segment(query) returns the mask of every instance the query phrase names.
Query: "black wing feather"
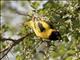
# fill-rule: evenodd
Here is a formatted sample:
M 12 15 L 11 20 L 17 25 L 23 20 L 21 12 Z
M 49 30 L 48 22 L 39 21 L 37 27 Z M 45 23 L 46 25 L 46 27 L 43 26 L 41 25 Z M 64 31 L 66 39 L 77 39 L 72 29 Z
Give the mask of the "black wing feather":
M 45 29 L 39 21 L 38 23 L 38 27 L 39 27 L 41 32 L 43 32 Z

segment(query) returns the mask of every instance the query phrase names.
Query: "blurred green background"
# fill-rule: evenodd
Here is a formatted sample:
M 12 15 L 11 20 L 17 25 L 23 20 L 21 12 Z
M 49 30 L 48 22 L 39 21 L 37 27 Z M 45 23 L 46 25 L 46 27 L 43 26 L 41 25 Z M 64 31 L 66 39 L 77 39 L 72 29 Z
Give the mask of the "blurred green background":
M 51 44 L 52 44 L 50 48 L 46 54 L 47 57 L 49 54 L 49 59 L 46 60 L 79 60 L 80 60 L 80 0 L 63 0 L 59 1 L 61 0 L 54 1 L 56 0 L 51 1 L 53 0 L 48 0 L 38 1 L 34 0 L 36 1 L 0 1 L 0 24 L 1 26 L 0 30 L 1 38 L 3 37 L 8 38 L 17 39 L 31 31 L 33 31 L 27 27 L 25 28 L 23 24 L 24 23 L 31 19 L 32 14 L 36 14 L 46 16 L 47 18 L 48 19 L 53 22 L 53 26 L 60 31 L 60 33 L 63 39 L 63 41 L 59 44 L 55 42 L 54 43 L 55 44 L 58 46 L 56 47 L 53 46 L 53 41 Z M 13 56 L 13 60 L 40 60 L 38 58 L 33 58 L 34 54 L 35 56 L 35 52 L 34 50 L 36 49 L 32 49 L 34 48 L 36 43 L 40 41 L 36 41 L 39 40 L 34 38 L 37 38 L 34 33 L 32 34 L 24 39 L 21 43 L 17 44 L 10 52 Z M 4 49 L 11 44 L 11 43 L 7 41 L 6 43 L 6 41 L 4 42 L 0 41 L 0 52 L 3 48 Z M 7 60 L 11 60 L 11 56 L 7 56 L 10 58 Z M 41 58 L 43 59 L 40 58 L 40 59 L 41 60 L 45 60 L 46 59 Z M 34 47 L 32 48 L 33 45 Z M 8 55 L 10 55 L 9 53 Z M 3 60 L 5 60 L 4 58 Z M 28 16 L 29 15 L 31 16 Z

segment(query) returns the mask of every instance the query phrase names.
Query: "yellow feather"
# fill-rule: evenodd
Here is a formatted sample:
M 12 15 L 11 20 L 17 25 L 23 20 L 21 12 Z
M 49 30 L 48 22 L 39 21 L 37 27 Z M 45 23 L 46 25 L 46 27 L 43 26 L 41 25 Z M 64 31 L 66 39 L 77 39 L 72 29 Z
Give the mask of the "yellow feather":
M 42 38 L 42 39 L 50 39 L 50 38 L 54 40 L 56 40 L 57 39 L 57 35 L 60 37 L 56 29 L 51 28 L 50 25 L 46 22 L 44 20 L 32 20 L 26 23 L 26 25 L 28 25 L 30 28 L 33 29 L 34 33 L 36 34 L 36 36 L 40 37 L 40 38 Z M 42 26 L 43 31 L 42 32 L 40 27 Z M 39 25 L 39 22 L 40 22 L 41 26 Z M 55 34 L 57 34 L 56 36 Z M 54 33 L 53 32 L 54 32 Z M 53 34 L 52 33 L 53 33 Z M 53 35 L 54 34 L 54 35 Z M 55 37 L 54 37 L 55 36 Z M 53 37 L 53 38 L 52 38 Z
M 49 38 L 50 34 L 53 32 L 51 31 L 56 31 L 52 29 L 51 30 L 48 24 L 43 21 L 37 21 L 39 22 L 35 21 L 37 22 L 31 21 L 28 22 L 29 27 L 33 29 L 36 35 L 36 36 L 46 39 L 44 38 Z M 38 22 L 42 23 L 43 26 L 46 30 L 44 32 L 40 32 L 40 28 L 38 26 Z
M 41 24 L 42 22 L 43 27 L 46 29 L 50 29 L 50 26 L 44 21 L 40 21 Z

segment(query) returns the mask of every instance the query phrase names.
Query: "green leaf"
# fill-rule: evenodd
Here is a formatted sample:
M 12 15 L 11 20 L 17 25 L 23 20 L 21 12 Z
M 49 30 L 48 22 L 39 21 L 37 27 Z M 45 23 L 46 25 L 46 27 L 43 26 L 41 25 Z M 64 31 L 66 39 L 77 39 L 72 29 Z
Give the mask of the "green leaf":
M 54 58 L 58 57 L 58 53 L 54 51 L 53 51 L 49 54 Z
M 21 55 L 17 55 L 16 58 L 16 60 L 24 60 L 24 54 L 23 56 Z
M 74 50 L 68 50 L 67 53 L 69 55 L 73 55 L 77 52 Z
M 66 60 L 72 60 L 72 56 L 70 56 L 65 59 Z
M 40 3 L 38 2 L 33 2 L 31 6 L 35 9 L 37 9 Z

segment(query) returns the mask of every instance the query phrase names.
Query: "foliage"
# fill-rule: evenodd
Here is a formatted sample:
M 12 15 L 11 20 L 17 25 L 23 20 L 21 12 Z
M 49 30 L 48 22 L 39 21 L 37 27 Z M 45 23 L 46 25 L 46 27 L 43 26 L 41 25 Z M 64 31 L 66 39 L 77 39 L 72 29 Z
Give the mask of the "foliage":
M 32 8 L 35 8 L 33 9 L 37 10 L 37 14 L 40 15 L 42 15 L 48 17 L 49 19 L 52 23 L 55 28 L 60 31 L 60 33 L 63 39 L 62 38 L 62 42 L 57 42 L 59 43 L 53 42 L 51 42 L 51 46 L 50 46 L 47 54 L 45 55 L 49 55 L 49 58 L 51 58 L 55 60 L 79 60 L 80 58 L 80 1 L 78 0 L 62 1 L 57 0 L 57 1 L 48 0 L 43 6 L 43 8 L 38 10 L 37 9 L 39 6 L 41 2 L 42 1 L 34 1 L 32 4 L 31 1 L 28 1 Z M 36 54 L 35 53 L 36 46 L 40 39 L 37 38 L 34 33 L 24 39 L 21 43 L 17 44 L 13 49 L 14 51 L 12 52 L 16 53 L 18 52 L 20 53 L 16 55 L 16 60 L 27 60 L 25 59 L 29 60 L 34 57 L 32 56 Z M 22 27 L 18 30 L 9 24 L 5 23 L 6 24 L 3 24 L 0 30 L 0 34 L 4 35 L 3 34 L 4 32 L 9 31 L 10 31 L 11 35 L 10 33 L 11 37 L 10 35 L 11 38 L 15 33 L 16 32 L 18 32 L 18 35 L 21 36 L 22 36 L 29 32 L 34 32 L 29 28 L 24 26 L 22 22 L 22 26 L 19 27 Z M 0 42 L 0 51 L 5 48 L 6 44 L 7 43 Z M 5 4 L 6 6 L 7 2 L 3 2 L 3 0 L 0 5 L 1 6 L 3 7 L 1 8 L 0 9 L 0 10 L 5 9 Z M 27 17 L 27 19 L 24 15 L 25 20 L 23 21 L 29 21 L 27 20 L 31 19 L 31 17 Z M 25 1 L 18 1 L 20 2 L 24 4 Z M 9 9 L 9 11 L 11 10 L 15 10 L 13 9 Z M 32 9 L 32 15 L 34 11 Z M 13 11 L 10 13 L 14 13 Z M 2 16 L 3 18 L 3 15 Z

